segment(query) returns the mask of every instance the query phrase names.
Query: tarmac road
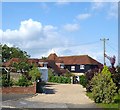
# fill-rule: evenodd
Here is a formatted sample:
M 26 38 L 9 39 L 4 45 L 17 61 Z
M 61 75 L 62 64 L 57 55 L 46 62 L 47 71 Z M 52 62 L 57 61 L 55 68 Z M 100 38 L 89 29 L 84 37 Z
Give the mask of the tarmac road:
M 93 108 L 98 110 L 98 108 L 94 102 L 88 98 L 85 94 L 86 94 L 85 90 L 81 85 L 77 84 L 62 84 L 48 83 L 45 87 L 45 93 L 43 94 L 36 94 L 35 96 L 31 97 L 25 95 L 21 96 L 21 95 L 16 96 L 12 95 L 10 97 L 14 96 L 13 97 L 12 100 L 8 100 L 7 96 L 3 96 L 3 98 L 2 107 L 4 108 L 3 110 L 6 108 L 22 108 L 24 110 L 25 107 L 25 110 L 28 110 L 40 108 L 64 108 L 65 110 L 69 110 L 71 108 L 88 108 L 92 110 Z M 18 99 L 19 97 L 23 97 L 22 99 Z
M 2 101 L 15 100 L 23 98 L 31 97 L 35 95 L 33 94 L 2 94 Z

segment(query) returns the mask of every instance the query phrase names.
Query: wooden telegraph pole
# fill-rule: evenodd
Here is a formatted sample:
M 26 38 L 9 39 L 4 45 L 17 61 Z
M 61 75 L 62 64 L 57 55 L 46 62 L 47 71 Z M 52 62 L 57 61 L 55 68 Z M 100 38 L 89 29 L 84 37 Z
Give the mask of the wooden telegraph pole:
M 104 49 L 103 54 L 104 65 L 106 65 L 105 58 L 105 54 L 106 50 L 105 45 L 106 41 L 110 39 L 108 39 L 104 38 L 99 40 L 103 41 L 103 51 Z

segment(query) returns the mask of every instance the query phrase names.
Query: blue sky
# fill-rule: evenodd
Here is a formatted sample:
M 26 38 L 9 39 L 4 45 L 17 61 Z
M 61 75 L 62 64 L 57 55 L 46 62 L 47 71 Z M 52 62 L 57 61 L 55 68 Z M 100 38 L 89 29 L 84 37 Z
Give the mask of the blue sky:
M 117 58 L 118 56 L 118 51 L 117 53 L 118 47 L 118 14 L 117 3 L 107 2 L 66 2 L 61 3 L 59 2 L 7 2 L 3 2 L 2 5 L 2 28 L 0 31 L 2 33 L 2 43 L 6 43 L 10 46 L 16 46 L 28 52 L 31 56 L 31 57 L 35 57 L 39 58 L 42 56 L 48 56 L 50 53 L 55 52 L 59 55 L 57 56 L 66 55 L 82 55 L 87 54 L 94 58 L 103 63 L 103 44 L 100 40 L 100 38 L 109 38 L 109 41 L 107 41 L 106 48 L 106 53 L 110 56 L 116 55 Z M 106 59 L 107 64 L 109 65 L 109 61 Z

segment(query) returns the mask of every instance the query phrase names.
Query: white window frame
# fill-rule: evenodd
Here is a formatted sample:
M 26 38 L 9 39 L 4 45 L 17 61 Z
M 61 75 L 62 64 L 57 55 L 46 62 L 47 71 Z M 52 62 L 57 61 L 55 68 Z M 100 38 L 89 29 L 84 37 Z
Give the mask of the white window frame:
M 85 65 L 80 65 L 80 69 L 83 69 L 81 70 L 85 69 Z
M 64 65 L 60 65 L 60 68 L 64 69 Z
M 75 66 L 71 66 L 71 71 L 75 71 Z

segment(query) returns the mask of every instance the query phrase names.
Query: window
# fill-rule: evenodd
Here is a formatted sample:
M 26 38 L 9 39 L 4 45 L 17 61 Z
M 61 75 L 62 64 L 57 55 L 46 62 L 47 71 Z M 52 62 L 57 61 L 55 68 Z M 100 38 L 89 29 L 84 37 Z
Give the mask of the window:
M 64 65 L 60 65 L 60 68 L 64 69 Z
M 71 66 L 71 71 L 75 71 L 75 66 Z
M 80 65 L 80 69 L 84 69 L 85 68 L 84 65 Z

